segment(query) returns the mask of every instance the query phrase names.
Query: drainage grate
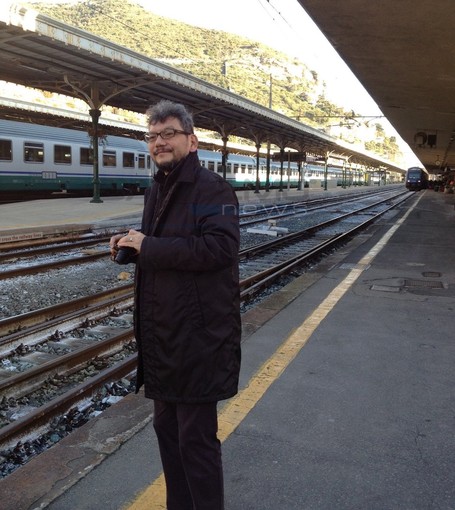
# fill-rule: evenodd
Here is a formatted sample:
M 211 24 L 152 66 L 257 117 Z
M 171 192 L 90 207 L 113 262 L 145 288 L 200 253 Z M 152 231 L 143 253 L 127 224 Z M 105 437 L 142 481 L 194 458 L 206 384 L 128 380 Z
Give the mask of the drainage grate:
M 426 271 L 428 272 L 423 272 L 422 274 L 424 277 L 437 278 L 442 276 L 442 273 L 438 272 L 430 271 Z
M 406 287 L 419 288 L 417 287 L 426 288 L 439 289 L 444 288 L 444 286 L 442 282 L 438 281 L 428 281 L 420 280 L 406 279 L 403 286 Z

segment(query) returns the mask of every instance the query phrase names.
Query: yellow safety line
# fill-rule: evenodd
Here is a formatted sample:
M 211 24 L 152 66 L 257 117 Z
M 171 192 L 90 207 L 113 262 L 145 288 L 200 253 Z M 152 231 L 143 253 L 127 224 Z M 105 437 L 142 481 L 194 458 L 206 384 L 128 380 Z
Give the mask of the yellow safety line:
M 249 382 L 247 386 L 228 402 L 220 413 L 218 420 L 219 424 L 218 437 L 223 442 L 228 438 L 262 397 L 271 385 L 283 372 L 304 346 L 316 329 L 346 292 L 354 283 L 405 220 L 421 198 L 414 205 L 378 242 L 360 261 L 349 273 L 339 285 L 329 294 L 309 317 L 296 329 L 289 336 L 266 362 L 262 365 Z M 132 504 L 128 506 L 126 510 L 166 510 L 165 498 L 166 494 L 164 477 L 162 473 L 149 487 L 142 492 Z

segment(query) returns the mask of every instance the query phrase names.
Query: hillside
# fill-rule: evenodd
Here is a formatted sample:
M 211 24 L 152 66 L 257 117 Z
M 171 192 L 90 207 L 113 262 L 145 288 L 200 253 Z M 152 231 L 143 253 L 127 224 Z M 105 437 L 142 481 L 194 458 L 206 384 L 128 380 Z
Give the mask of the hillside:
M 347 137 L 355 139 L 349 141 L 359 142 L 348 129 L 354 127 L 350 121 L 355 113 L 346 111 L 326 99 L 324 83 L 320 81 L 318 74 L 303 63 L 260 43 L 235 35 L 220 31 L 200 28 L 156 15 L 127 0 L 88 0 L 73 4 L 63 4 L 55 5 L 29 1 L 30 6 L 42 13 L 97 35 L 140 53 L 183 70 L 209 82 L 228 89 L 251 100 L 315 127 L 322 128 L 342 119 L 347 128 Z M 379 132 L 383 136 L 383 130 L 379 127 L 373 134 L 374 140 L 366 143 L 380 153 L 386 152 L 382 146 L 386 143 L 389 156 L 397 150 L 392 139 L 377 140 Z

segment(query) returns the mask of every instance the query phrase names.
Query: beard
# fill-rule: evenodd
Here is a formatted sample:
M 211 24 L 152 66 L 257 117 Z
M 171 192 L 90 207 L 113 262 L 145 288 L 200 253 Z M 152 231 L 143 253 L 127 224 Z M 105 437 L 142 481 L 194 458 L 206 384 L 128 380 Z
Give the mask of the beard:
M 160 164 L 156 164 L 157 168 L 162 171 L 166 173 L 168 173 L 172 171 L 178 164 L 179 163 L 174 161 L 171 161 Z
M 182 162 L 186 159 L 186 156 L 179 159 L 175 159 L 175 157 L 170 160 L 159 163 L 155 161 L 156 167 L 167 174 L 174 170 L 176 167 L 180 166 Z

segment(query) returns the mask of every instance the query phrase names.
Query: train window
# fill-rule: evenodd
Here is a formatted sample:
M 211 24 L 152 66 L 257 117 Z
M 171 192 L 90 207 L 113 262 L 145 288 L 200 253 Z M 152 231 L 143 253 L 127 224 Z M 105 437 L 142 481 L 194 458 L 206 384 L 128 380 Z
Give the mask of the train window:
M 54 163 L 57 164 L 71 164 L 72 160 L 72 158 L 71 147 L 69 146 L 58 145 L 54 145 Z
M 28 142 L 24 142 L 24 161 L 28 162 L 32 162 L 43 163 L 44 161 L 44 147 L 43 143 Z
M 138 168 L 141 169 L 145 169 L 146 167 L 146 158 L 145 154 L 139 154 L 138 157 Z
M 130 168 L 134 168 L 134 153 L 127 152 L 123 152 L 123 167 Z M 115 166 L 115 163 L 114 165 L 111 166 Z
M 207 168 L 212 171 L 215 171 L 215 162 L 213 161 L 208 161 L 207 164 Z
M 12 161 L 12 144 L 11 140 L 0 140 L 0 161 Z
M 91 148 L 87 148 L 84 147 L 80 148 L 80 164 L 83 165 L 93 165 L 93 149 Z
M 108 167 L 116 167 L 116 152 L 114 151 L 108 150 L 104 150 L 103 153 L 103 166 Z

